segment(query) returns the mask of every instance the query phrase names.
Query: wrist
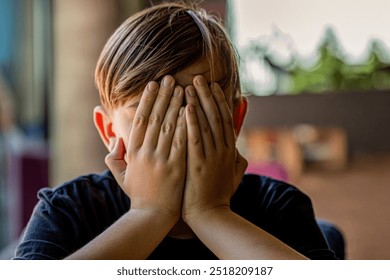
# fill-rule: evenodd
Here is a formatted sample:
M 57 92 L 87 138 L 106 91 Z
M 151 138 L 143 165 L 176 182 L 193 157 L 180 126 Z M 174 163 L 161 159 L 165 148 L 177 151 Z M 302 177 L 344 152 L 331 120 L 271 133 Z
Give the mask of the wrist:
M 181 212 L 174 211 L 169 209 L 157 208 L 147 208 L 135 207 L 131 207 L 129 211 L 128 210 L 127 215 L 131 216 L 132 215 L 136 215 L 140 217 L 140 218 L 151 219 L 158 221 L 167 225 L 171 225 L 172 227 L 176 224 L 180 217 Z
M 198 225 L 203 225 L 204 227 L 205 222 L 210 221 L 216 217 L 221 216 L 225 216 L 229 213 L 231 212 L 230 206 L 228 205 L 218 205 L 220 206 L 211 207 L 200 209 L 196 211 L 191 211 L 185 214 L 183 214 L 183 219 L 192 229 L 196 227 Z

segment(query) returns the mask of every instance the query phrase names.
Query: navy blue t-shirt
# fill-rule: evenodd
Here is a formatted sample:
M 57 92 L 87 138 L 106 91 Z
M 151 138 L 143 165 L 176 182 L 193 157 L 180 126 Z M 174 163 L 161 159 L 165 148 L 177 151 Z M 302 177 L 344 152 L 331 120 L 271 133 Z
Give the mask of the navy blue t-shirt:
M 39 201 L 35 208 L 21 241 L 17 248 L 14 259 L 63 259 L 86 244 L 110 226 L 131 208 L 131 201 L 118 185 L 110 172 L 105 170 L 105 173 L 82 176 L 53 189 L 46 188 L 39 191 L 38 195 Z M 286 183 L 262 176 L 254 175 L 244 175 L 241 183 L 231 200 L 231 210 L 268 232 L 310 259 L 335 259 L 334 253 L 329 248 L 316 222 L 311 202 L 308 197 L 296 188 Z M 197 238 L 189 239 L 175 239 L 167 236 L 148 257 L 152 259 L 216 259 L 215 255 Z

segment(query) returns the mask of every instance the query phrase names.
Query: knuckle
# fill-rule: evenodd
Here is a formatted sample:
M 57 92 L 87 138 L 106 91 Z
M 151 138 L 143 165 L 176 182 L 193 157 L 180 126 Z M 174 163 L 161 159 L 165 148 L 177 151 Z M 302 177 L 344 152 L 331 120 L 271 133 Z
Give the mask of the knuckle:
M 158 95 L 163 98 L 170 98 L 171 96 L 171 91 L 167 90 L 163 90 L 163 89 L 159 91 Z
M 184 143 L 183 139 L 182 139 L 179 137 L 173 137 L 172 142 L 172 147 L 176 149 L 181 149 L 179 148 L 183 147 L 183 143 Z
M 144 94 L 142 97 L 141 101 L 144 103 L 149 104 L 154 103 L 155 98 L 154 94 L 150 93 L 148 94 Z
M 143 165 L 148 166 L 149 166 L 155 162 L 154 152 L 147 150 L 142 150 L 139 154 L 137 158 L 138 161 L 139 159 L 141 163 L 142 162 Z
M 208 133 L 210 129 L 209 127 L 210 126 L 204 123 L 200 126 L 203 133 Z
M 205 91 L 201 93 L 200 92 L 200 96 L 208 100 L 213 98 L 213 97 L 210 91 Z
M 190 140 L 191 144 L 197 146 L 195 145 L 200 145 L 201 143 L 201 138 L 197 136 L 193 136 L 195 137 L 191 137 Z
M 173 125 L 167 122 L 164 122 L 161 127 L 161 130 L 163 134 L 167 134 L 171 132 L 173 129 Z
M 160 123 L 161 121 L 161 116 L 157 113 L 152 113 L 149 117 L 149 124 L 151 125 L 155 125 Z
M 136 127 L 142 127 L 146 122 L 146 118 L 145 116 L 141 114 L 137 114 L 134 118 L 133 122 L 133 126 Z
M 181 137 L 175 136 L 174 136 L 172 140 L 172 147 L 178 149 L 179 149 L 184 146 L 184 141 Z

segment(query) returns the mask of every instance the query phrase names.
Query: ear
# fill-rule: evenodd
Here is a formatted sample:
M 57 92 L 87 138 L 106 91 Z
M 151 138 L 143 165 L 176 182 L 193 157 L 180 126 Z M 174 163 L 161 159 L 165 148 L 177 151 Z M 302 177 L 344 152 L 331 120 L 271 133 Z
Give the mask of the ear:
M 110 138 L 112 138 L 116 136 L 113 130 L 112 129 L 112 122 L 111 117 L 105 109 L 101 106 L 96 106 L 94 109 L 94 122 L 96 127 L 103 142 L 109 151 L 110 151 L 109 146 Z
M 240 103 L 234 106 L 233 117 L 234 128 L 237 136 L 238 136 L 241 130 L 247 112 L 248 102 L 247 104 L 247 99 L 244 97 L 243 97 Z

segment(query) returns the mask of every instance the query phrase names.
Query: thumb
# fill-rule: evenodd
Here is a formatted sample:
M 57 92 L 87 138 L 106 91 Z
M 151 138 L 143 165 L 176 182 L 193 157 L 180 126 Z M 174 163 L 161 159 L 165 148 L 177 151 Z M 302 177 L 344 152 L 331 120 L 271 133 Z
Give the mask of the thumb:
M 248 161 L 239 153 L 238 149 L 236 149 L 236 158 L 235 171 L 234 184 L 236 189 L 240 183 L 242 179 L 242 177 L 248 165 Z
M 122 138 L 110 138 L 110 142 L 109 147 L 110 147 L 110 151 L 105 158 L 105 162 L 108 167 L 112 173 L 119 185 L 121 186 L 123 185 L 124 177 L 125 172 L 127 167 L 127 164 L 124 158 L 126 153 L 125 147 Z

